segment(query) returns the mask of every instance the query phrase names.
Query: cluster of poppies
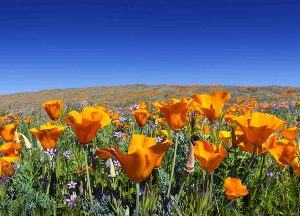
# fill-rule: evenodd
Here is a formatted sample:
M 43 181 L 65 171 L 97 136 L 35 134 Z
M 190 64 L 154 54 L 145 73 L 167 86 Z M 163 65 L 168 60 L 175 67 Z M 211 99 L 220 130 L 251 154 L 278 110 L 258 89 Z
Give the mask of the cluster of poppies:
M 0 137 L 6 142 L 0 146 L 0 152 L 3 156 L 0 157 L 0 177 L 2 177 L 3 173 L 8 176 L 12 176 L 15 172 L 15 170 L 13 166 L 13 162 L 17 161 L 19 158 L 19 152 L 21 148 L 21 145 L 19 139 L 19 135 L 16 131 L 17 127 L 17 125 L 12 123 L 10 124 L 4 125 L 0 127 Z
M 227 148 L 238 148 L 253 155 L 260 155 L 264 157 L 268 152 L 272 155 L 280 167 L 291 165 L 296 175 L 300 176 L 299 148 L 295 140 L 298 135 L 298 127 L 286 127 L 287 123 L 274 115 L 258 112 L 254 112 L 250 109 L 245 108 L 242 115 L 235 115 L 223 113 L 223 108 L 230 98 L 230 93 L 219 91 L 210 95 L 206 94 L 195 94 L 189 100 L 184 97 L 180 100 L 173 98 L 170 103 L 162 102 L 155 102 L 154 106 L 158 109 L 157 115 L 152 115 L 144 102 L 131 111 L 139 127 L 143 128 L 147 123 L 148 118 L 152 117 L 161 128 L 158 132 L 166 136 L 158 142 L 156 138 L 141 134 L 132 134 L 127 153 L 124 153 L 114 145 L 96 150 L 95 155 L 104 159 L 114 158 L 119 161 L 123 170 L 130 180 L 137 183 L 148 179 L 154 168 L 160 168 L 164 155 L 170 147 L 174 147 L 174 152 L 169 180 L 168 196 L 169 196 L 173 179 L 179 133 L 182 130 L 187 130 L 187 125 L 189 125 L 191 137 L 197 132 L 196 128 L 206 129 L 199 124 L 201 119 L 205 118 L 209 126 L 207 133 L 212 135 L 217 132 L 217 136 L 208 140 L 190 140 L 190 152 L 187 156 L 185 171 L 189 173 L 194 171 L 195 158 L 204 171 L 211 174 L 229 154 Z M 97 106 L 93 107 L 83 107 L 82 112 L 72 111 L 66 116 L 61 120 L 72 127 L 80 144 L 89 144 L 97 134 L 98 130 L 108 125 L 112 122 L 119 125 L 123 124 L 119 117 L 115 118 L 115 114 L 104 107 Z M 51 121 L 37 128 L 32 128 L 30 131 L 39 141 L 43 150 L 55 149 L 59 138 L 66 127 L 55 122 L 61 119 L 62 105 L 62 100 L 53 100 L 42 104 Z M 5 156 L 0 158 L 0 175 L 6 164 L 18 160 L 18 151 L 21 147 L 18 142 L 12 142 L 17 135 L 14 132 L 16 128 L 13 124 L 0 127 L 0 135 L 7 143 L 0 147 L 0 151 Z M 224 181 L 225 192 L 229 201 L 248 194 L 247 188 L 242 182 L 246 178 L 240 179 L 229 176 Z M 222 120 L 226 123 L 230 131 L 214 130 L 214 123 L 222 124 Z M 169 139 L 168 127 L 175 133 L 175 142 Z

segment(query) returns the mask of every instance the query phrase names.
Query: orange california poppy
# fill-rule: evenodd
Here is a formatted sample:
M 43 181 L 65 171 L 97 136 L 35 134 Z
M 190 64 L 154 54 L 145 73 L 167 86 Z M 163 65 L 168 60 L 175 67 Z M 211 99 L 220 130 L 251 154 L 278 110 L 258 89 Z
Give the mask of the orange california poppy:
M 121 165 L 123 170 L 127 174 L 128 178 L 135 182 L 141 182 L 149 177 L 154 167 L 160 165 L 159 162 L 161 162 L 163 156 L 166 151 L 169 147 L 169 143 L 156 144 L 155 138 L 148 137 L 143 135 L 134 134 L 129 145 L 127 154 L 122 153 L 117 147 L 106 148 L 98 149 L 96 152 L 96 156 L 106 159 L 114 157 L 119 161 Z
M 293 170 L 296 176 L 300 177 L 300 166 L 299 159 L 297 156 L 291 163 L 291 164 L 293 168 Z
M 165 103 L 159 104 L 160 109 L 169 127 L 176 131 L 179 131 L 185 124 L 189 120 L 187 115 L 188 109 L 191 104 L 192 100 L 188 101 L 187 99 L 183 97 L 181 100 L 175 99 L 173 98 L 171 103 L 167 104 Z
M 4 157 L 0 157 L 0 177 L 2 177 L 3 173 L 9 176 L 12 176 L 14 174 L 14 170 L 12 164 L 10 163 L 14 162 L 20 158 L 17 156 L 6 156 Z
M 241 143 L 247 141 L 245 136 L 243 132 L 239 130 L 233 131 L 234 130 L 230 131 L 219 131 L 219 137 L 223 142 L 225 145 L 231 147 L 231 146 L 236 147 Z
M 234 118 L 235 121 L 244 133 L 247 138 L 247 140 L 253 144 L 258 146 L 259 148 L 268 139 L 270 135 L 278 130 L 282 129 L 286 122 L 275 116 L 270 114 L 257 112 L 253 113 L 245 116 L 246 115 L 239 116 Z
M 159 126 L 163 129 L 165 129 L 165 127 L 166 123 L 165 123 L 163 118 L 156 118 L 155 120 L 155 124 L 157 125 L 161 125 Z
M 171 140 L 167 138 L 165 138 L 161 140 L 162 141 L 157 144 L 164 144 L 169 146 L 170 147 L 174 145 L 174 142 Z M 161 165 L 165 152 L 164 152 L 157 161 L 154 167 L 156 169 L 158 169 Z M 149 145 L 148 147 L 150 147 Z
M 134 116 L 138 125 L 140 126 L 138 127 L 143 127 L 145 126 L 150 115 L 149 111 L 146 109 L 139 108 L 139 109 L 131 111 Z
M 21 119 L 21 117 L 16 117 L 15 119 L 14 117 L 14 122 L 18 124 L 20 123 Z
M 29 131 L 40 141 L 40 142 L 44 150 L 51 149 L 55 149 L 58 139 L 62 133 L 65 129 L 65 127 L 61 126 L 47 125 L 43 125 L 39 127 L 41 128 L 34 128 Z
M 14 115 L 12 113 L 9 113 L 7 116 L 11 123 L 12 119 L 13 121 Z
M 16 142 L 8 142 L 0 146 L 0 151 L 3 155 L 8 156 L 17 156 L 19 153 L 19 151 L 21 148 L 22 147 L 20 143 Z
M 6 117 L 4 117 L 0 116 L 0 124 L 5 124 L 6 120 Z
M 5 125 L 0 128 L 0 135 L 6 142 L 10 142 L 13 141 L 16 129 L 17 129 L 17 125 L 13 124 L 7 124 L 9 125 Z
M 291 163 L 299 156 L 297 156 L 298 150 L 298 145 L 293 141 L 286 140 L 282 139 L 284 140 L 277 140 L 267 148 L 267 150 L 274 158 L 279 166 L 282 168 Z
M 97 131 L 101 128 L 107 125 L 111 122 L 110 118 L 108 114 L 95 108 L 91 107 L 85 107 L 80 114 L 79 112 L 72 110 L 74 111 L 69 112 L 69 116 L 63 119 L 63 121 L 70 125 L 73 129 L 75 133 L 77 138 L 81 144 L 86 144 L 90 143 L 92 139 L 96 136 Z
M 221 144 L 211 144 L 205 140 L 201 141 L 198 141 L 194 142 L 195 146 L 194 147 L 194 154 L 200 165 L 206 172 L 210 173 L 216 169 L 221 163 L 223 159 L 227 156 L 228 152 L 223 148 Z
M 221 91 L 217 91 L 211 95 L 205 94 L 196 94 L 191 97 L 199 104 L 200 108 L 202 111 L 204 116 L 205 116 L 211 121 L 218 119 L 220 116 L 224 105 L 230 98 L 230 93 Z
M 231 126 L 232 126 L 234 122 L 234 117 L 236 116 L 228 114 L 224 116 L 224 118 L 227 124 Z
M 27 116 L 24 121 L 28 124 L 30 124 L 31 120 L 31 117 L 29 116 Z
M 62 107 L 62 100 L 49 100 L 51 101 L 44 102 L 42 105 L 45 110 L 50 118 L 52 120 L 56 120 L 60 118 L 61 111 Z
M 14 167 L 12 162 L 6 162 L 4 159 L 2 162 L 2 169 L 4 174 L 10 177 L 12 177 L 14 175 L 15 171 Z
M 231 131 L 219 131 L 219 135 L 218 133 L 220 139 L 222 140 L 225 145 L 230 147 L 232 146 L 231 139 L 232 141 L 232 136 Z
M 286 139 L 293 140 L 297 138 L 298 136 L 298 128 L 296 127 L 290 127 L 285 129 L 284 129 L 280 131 L 280 134 L 284 136 Z
M 239 198 L 237 197 L 245 196 L 249 193 L 246 186 L 243 185 L 240 179 L 237 178 L 227 177 L 224 183 L 224 186 L 227 199 L 232 200 Z

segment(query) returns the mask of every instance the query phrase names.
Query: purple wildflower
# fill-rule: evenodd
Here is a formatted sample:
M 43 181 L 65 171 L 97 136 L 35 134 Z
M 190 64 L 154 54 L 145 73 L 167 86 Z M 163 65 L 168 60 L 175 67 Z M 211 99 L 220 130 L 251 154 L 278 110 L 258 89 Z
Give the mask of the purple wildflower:
M 66 199 L 66 203 L 67 202 L 69 207 L 73 207 L 76 206 L 76 200 L 77 196 L 73 194 L 72 194 L 69 199 Z
M 2 176 L 0 179 L 0 184 L 4 183 L 8 183 L 11 179 L 11 177 L 6 176 Z
M 180 141 L 184 141 L 185 137 L 184 139 L 184 136 L 180 135 L 179 137 Z
M 267 171 L 267 176 L 272 177 L 274 174 L 272 171 Z
M 119 161 L 117 160 L 118 159 L 112 158 L 113 164 L 114 162 L 115 167 L 121 167 L 121 165 Z
M 120 123 L 124 123 L 126 120 L 126 118 L 122 117 L 121 117 L 118 119 Z
M 72 151 L 70 150 L 68 150 L 63 153 L 64 157 L 68 158 L 72 153 Z
M 130 107 L 130 109 L 131 111 L 139 109 L 139 105 L 137 104 L 133 105 Z
M 112 157 L 112 161 L 114 165 L 116 168 L 121 167 L 121 165 L 119 161 L 117 159 L 113 158 Z M 105 165 L 108 169 L 110 167 L 110 163 L 109 160 L 106 160 Z
M 157 138 L 156 136 L 156 143 L 159 143 L 163 141 L 163 139 L 158 136 Z
M 67 184 L 69 189 L 73 189 L 71 188 L 75 189 L 77 184 L 76 182 L 71 181 L 71 182 Z
M 47 154 L 51 156 L 54 156 L 56 152 L 56 149 L 50 148 L 52 149 L 47 148 L 47 151 L 46 149 L 45 154 Z
M 124 134 L 121 132 L 114 132 L 114 136 L 118 138 L 122 138 Z

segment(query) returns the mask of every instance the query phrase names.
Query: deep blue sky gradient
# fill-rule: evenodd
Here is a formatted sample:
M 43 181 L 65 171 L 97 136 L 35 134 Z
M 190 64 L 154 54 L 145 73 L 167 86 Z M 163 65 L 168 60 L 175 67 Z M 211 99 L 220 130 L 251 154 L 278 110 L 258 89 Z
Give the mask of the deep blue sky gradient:
M 0 1 L 0 94 L 58 88 L 132 84 L 213 84 L 236 85 L 267 85 L 300 86 L 300 0 L 295 0 L 205 0 L 85 0 L 74 0 L 44 1 L 40 0 Z

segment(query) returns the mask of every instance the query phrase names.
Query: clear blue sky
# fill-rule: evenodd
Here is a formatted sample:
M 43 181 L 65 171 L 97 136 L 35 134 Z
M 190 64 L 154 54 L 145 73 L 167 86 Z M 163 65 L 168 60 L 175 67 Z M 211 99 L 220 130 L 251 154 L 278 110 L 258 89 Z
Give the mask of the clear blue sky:
M 38 0 L 8 1 L 0 0 L 0 94 L 27 91 L 36 91 L 44 89 L 129 84 L 141 83 L 146 84 L 213 84 L 236 85 L 279 85 L 300 86 L 300 0 L 294 0 L 153 0 L 70 0 L 48 1 Z

